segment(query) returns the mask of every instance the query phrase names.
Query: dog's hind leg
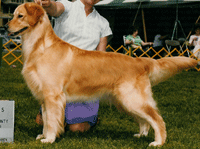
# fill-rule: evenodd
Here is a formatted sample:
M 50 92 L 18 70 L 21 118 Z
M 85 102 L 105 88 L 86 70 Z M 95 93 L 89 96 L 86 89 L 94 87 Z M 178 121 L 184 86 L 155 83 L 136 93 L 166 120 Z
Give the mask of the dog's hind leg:
M 64 112 L 66 103 L 66 99 L 64 93 L 62 92 L 59 94 L 51 94 L 45 95 L 44 102 L 43 107 L 42 105 L 43 113 L 43 134 L 38 136 L 36 139 L 38 139 L 45 138 L 40 141 L 43 143 L 53 143 L 55 140 L 57 135 L 58 138 L 60 136 L 58 135 L 64 132 Z
M 145 115 L 144 116 L 144 117 L 150 124 L 153 128 L 155 133 L 155 141 L 149 144 L 149 146 L 160 146 L 164 144 L 166 140 L 166 129 L 165 124 L 162 118 L 159 114 L 158 111 L 149 105 L 143 105 L 143 111 Z
M 164 144 L 166 139 L 166 131 L 165 124 L 162 118 L 159 114 L 157 110 L 155 102 L 152 97 L 150 82 L 149 84 L 147 80 L 146 86 L 144 82 L 145 80 L 144 78 L 142 79 L 143 83 L 139 82 L 136 83 L 138 87 L 136 87 L 128 82 L 121 84 L 118 91 L 120 91 L 116 94 L 117 96 L 117 103 L 120 103 L 124 110 L 126 112 L 130 115 L 134 117 L 134 115 L 135 115 L 140 118 L 139 120 L 141 129 L 140 134 L 140 135 L 142 135 L 144 130 L 144 135 L 148 133 L 149 126 L 145 123 L 147 122 L 153 127 L 155 134 L 155 141 L 150 144 L 150 146 L 160 146 Z M 143 121 L 140 120 L 143 119 Z
M 150 124 L 145 120 L 135 115 L 134 117 L 137 122 L 138 122 L 140 129 L 140 130 L 139 134 L 134 134 L 134 136 L 139 138 L 139 137 L 143 136 L 147 136 L 150 128 Z

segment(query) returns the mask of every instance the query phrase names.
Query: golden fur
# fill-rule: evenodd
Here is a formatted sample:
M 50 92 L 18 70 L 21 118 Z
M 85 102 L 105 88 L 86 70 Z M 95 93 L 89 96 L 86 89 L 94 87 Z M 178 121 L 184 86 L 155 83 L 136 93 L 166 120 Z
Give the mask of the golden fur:
M 139 136 L 147 135 L 151 125 L 155 132 L 155 141 L 150 144 L 150 146 L 159 146 L 164 144 L 166 139 L 166 129 L 165 124 L 156 107 L 156 104 L 152 96 L 151 87 L 185 69 L 194 67 L 198 63 L 194 59 L 182 57 L 164 58 L 157 60 L 149 58 L 134 58 L 121 54 L 109 52 L 89 51 L 80 49 L 67 43 L 56 36 L 52 28 L 46 13 L 42 7 L 34 3 L 26 3 L 17 7 L 14 13 L 14 17 L 8 24 L 8 30 L 11 35 L 22 35 L 24 64 L 22 72 L 28 86 L 34 95 L 40 102 L 42 106 L 43 120 L 44 124 L 43 129 L 43 134 L 39 135 L 36 139 L 42 139 L 41 142 L 46 143 L 53 143 L 58 135 L 64 132 L 64 111 L 66 102 L 81 101 L 91 100 L 95 98 L 106 94 L 114 97 L 112 103 L 119 109 L 136 118 L 140 127 L 140 132 L 134 136 L 141 137 Z

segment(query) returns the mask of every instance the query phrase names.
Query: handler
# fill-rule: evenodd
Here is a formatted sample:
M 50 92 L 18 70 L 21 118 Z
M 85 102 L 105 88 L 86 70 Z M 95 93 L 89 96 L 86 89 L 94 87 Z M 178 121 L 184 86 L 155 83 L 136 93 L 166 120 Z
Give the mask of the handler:
M 55 25 L 54 30 L 57 35 L 58 36 L 65 41 L 79 48 L 91 51 L 95 50 L 100 51 L 106 51 L 107 41 L 109 35 L 112 35 L 112 32 L 109 26 L 109 22 L 103 17 L 98 13 L 93 6 L 101 0 L 78 0 L 74 2 L 71 2 L 67 0 L 60 0 L 56 2 L 48 0 L 33 0 L 38 4 L 42 5 L 49 15 L 55 17 Z M 87 131 L 92 127 L 98 122 L 98 118 L 99 100 L 94 101 L 81 103 L 67 103 L 66 105 L 65 114 L 66 122 L 68 125 L 70 130 L 74 132 L 78 131 L 82 132 Z M 36 118 L 36 122 L 39 124 L 42 124 L 42 115 L 43 114 L 39 113 Z

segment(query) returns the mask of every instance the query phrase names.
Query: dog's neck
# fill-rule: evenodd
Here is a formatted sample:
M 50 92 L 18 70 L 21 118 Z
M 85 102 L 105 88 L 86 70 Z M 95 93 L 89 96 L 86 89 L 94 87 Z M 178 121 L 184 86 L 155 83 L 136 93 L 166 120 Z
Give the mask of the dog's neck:
M 49 34 L 54 34 L 53 29 L 47 15 L 46 16 L 46 12 L 43 17 L 42 21 L 38 22 L 33 29 L 22 36 L 22 45 L 24 61 L 24 64 L 28 62 L 26 61 L 29 61 L 30 55 L 34 55 L 36 56 L 39 54 L 43 54 L 45 50 L 46 49 L 51 46 L 53 42 L 52 42 L 53 40 Z M 32 53 L 35 52 L 35 54 Z M 32 57 L 31 59 L 33 59 Z

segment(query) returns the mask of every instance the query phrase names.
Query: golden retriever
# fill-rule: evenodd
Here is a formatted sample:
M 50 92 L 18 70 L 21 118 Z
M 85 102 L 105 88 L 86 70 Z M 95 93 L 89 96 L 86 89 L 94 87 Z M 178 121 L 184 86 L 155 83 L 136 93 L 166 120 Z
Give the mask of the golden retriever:
M 152 96 L 152 92 L 151 87 L 185 69 L 197 66 L 197 61 L 191 58 L 181 57 L 164 58 L 157 60 L 149 58 L 133 58 L 122 54 L 110 52 L 88 51 L 80 49 L 64 41 L 57 37 L 53 30 L 47 15 L 41 6 L 34 3 L 26 3 L 17 7 L 14 13 L 14 17 L 7 25 L 9 34 L 14 36 L 18 35 L 22 35 L 22 51 L 24 59 L 24 63 L 22 73 L 27 84 L 34 96 L 38 99 L 42 106 L 43 119 L 44 125 L 42 134 L 38 135 L 36 139 L 40 139 L 44 143 L 53 143 L 58 135 L 64 132 L 64 111 L 66 102 L 83 101 L 90 100 L 103 95 L 113 95 L 112 103 L 119 109 L 136 118 L 140 127 L 140 132 L 134 136 L 138 137 L 147 135 L 151 125 L 155 133 L 155 141 L 149 144 L 152 146 L 160 146 L 164 144 L 166 140 L 166 129 L 165 124 L 157 109 L 156 104 Z

